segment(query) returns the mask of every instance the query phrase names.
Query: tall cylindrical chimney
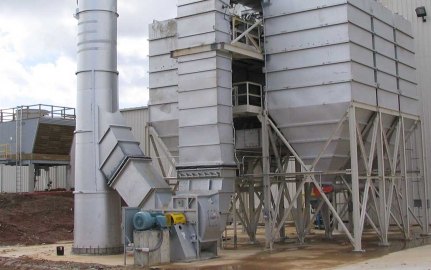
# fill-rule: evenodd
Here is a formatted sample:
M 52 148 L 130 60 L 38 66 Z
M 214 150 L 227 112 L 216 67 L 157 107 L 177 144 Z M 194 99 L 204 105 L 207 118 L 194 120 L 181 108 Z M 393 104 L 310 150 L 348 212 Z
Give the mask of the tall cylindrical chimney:
M 73 252 L 77 254 L 109 254 L 121 252 L 122 248 L 120 227 L 121 221 L 120 198 L 115 191 L 109 189 L 99 167 L 99 159 L 98 142 L 101 136 L 99 132 L 99 123 L 100 115 L 114 112 L 118 110 L 118 83 L 117 60 L 117 0 L 79 0 L 76 16 L 78 20 L 78 45 L 77 92 L 76 150 L 75 163 L 75 205 L 74 238 Z

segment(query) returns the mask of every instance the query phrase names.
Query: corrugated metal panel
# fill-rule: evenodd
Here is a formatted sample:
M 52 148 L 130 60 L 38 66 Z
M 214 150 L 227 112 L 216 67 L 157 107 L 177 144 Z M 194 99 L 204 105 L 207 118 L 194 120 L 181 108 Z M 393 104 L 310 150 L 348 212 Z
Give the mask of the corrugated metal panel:
M 21 192 L 33 192 L 34 190 L 34 166 L 32 165 L 28 166 L 22 166 L 21 169 L 21 182 L 22 184 L 20 193 Z
M 0 165 L 0 193 L 15 193 L 16 191 L 16 170 L 15 166 Z M 28 172 L 32 169 L 28 167 L 30 166 L 22 166 L 21 170 L 22 184 L 22 188 L 21 192 L 27 192 L 32 191 L 32 188 L 30 182 L 31 182 L 29 177 L 33 175 Z
M 422 22 L 422 18 L 417 18 L 415 11 L 416 7 L 424 6 L 429 14 L 431 11 L 431 1 L 427 0 L 380 0 L 383 4 L 395 12 L 401 15 L 412 22 L 413 32 L 415 39 L 416 55 L 417 78 L 420 100 L 422 103 L 422 112 L 423 126 L 425 138 L 425 149 L 427 162 L 428 180 L 431 172 L 431 120 L 431 98 L 431 93 L 430 89 L 431 85 L 431 22 Z M 419 195 L 417 188 L 412 187 L 416 189 L 412 191 L 412 199 L 416 199 Z
M 2 193 L 7 193 L 16 192 L 15 169 L 13 166 L 0 165 L 0 173 L 1 185 L 0 189 Z
M 40 175 L 36 177 L 35 186 L 35 191 L 42 191 L 46 189 L 47 187 L 47 175 L 48 175 L 46 171 L 44 170 L 40 170 Z
M 146 155 L 150 156 L 153 160 L 153 165 L 161 172 L 162 170 L 160 164 L 167 170 L 172 173 L 166 173 L 170 176 L 176 172 L 172 167 L 168 157 L 164 156 L 159 149 L 159 153 L 163 156 L 157 157 L 153 146 L 151 144 L 150 149 L 147 149 L 148 145 L 147 139 L 148 135 L 146 127 L 149 120 L 149 111 L 147 107 L 139 107 L 141 108 L 136 108 L 120 110 L 128 126 L 132 127 L 132 132 L 136 140 L 139 141 L 141 149 L 143 150 Z
M 61 166 L 57 167 L 55 167 L 51 168 L 54 169 L 55 173 L 55 179 L 56 179 L 54 188 L 66 188 L 66 190 L 68 186 L 67 181 L 67 167 L 65 166 Z
M 29 166 L 22 166 L 21 172 L 22 182 L 22 192 L 44 191 L 48 189 L 48 184 L 51 180 L 51 189 L 70 189 L 67 176 L 68 174 L 67 166 L 50 167 L 48 171 L 42 170 L 39 176 L 36 176 L 36 181 L 34 181 L 34 166 L 33 165 Z M 16 167 L 14 166 L 0 165 L 0 193 L 16 193 Z
M 49 170 L 43 170 L 43 168 L 40 172 L 40 175 L 36 177 L 36 179 L 34 191 L 44 191 L 49 189 L 49 184 L 51 181 L 50 188 L 53 189 L 70 189 L 70 188 L 67 181 L 67 166 L 58 166 L 54 167 L 50 167 Z
M 140 108 L 126 109 L 121 111 L 122 114 L 128 126 L 132 128 L 132 132 L 135 138 L 140 144 L 141 149 L 146 153 L 147 153 L 146 149 L 146 126 L 148 122 L 148 108 L 146 107 L 142 107 Z

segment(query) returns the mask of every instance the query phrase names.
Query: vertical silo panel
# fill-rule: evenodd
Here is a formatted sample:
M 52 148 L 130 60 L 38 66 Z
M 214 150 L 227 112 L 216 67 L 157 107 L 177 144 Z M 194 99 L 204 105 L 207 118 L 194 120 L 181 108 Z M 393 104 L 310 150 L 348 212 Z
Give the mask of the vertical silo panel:
M 325 46 L 312 49 L 308 49 L 292 51 L 287 52 L 278 54 L 273 56 L 277 60 L 271 61 L 271 70 L 267 70 L 268 72 L 277 71 L 289 70 L 312 66 L 317 66 L 324 65 L 328 63 L 335 63 L 346 62 L 350 60 L 350 48 L 348 44 L 339 44 L 332 46 Z M 367 59 L 372 62 L 372 56 L 371 59 Z
M 156 124 L 160 124 L 157 122 L 162 122 L 169 121 L 171 120 L 173 116 L 172 117 L 173 114 L 177 115 L 178 113 L 178 105 L 170 103 L 166 103 L 168 104 L 163 104 L 157 105 L 159 104 L 153 105 L 151 107 L 151 122 Z M 163 136 L 163 133 L 158 135 Z
M 376 67 L 380 70 L 390 74 L 396 76 L 397 71 L 396 68 L 396 61 L 391 58 L 378 54 L 377 56 L 376 54 Z
M 149 71 L 150 73 L 168 70 L 176 70 L 178 65 L 176 59 L 171 58 L 170 54 L 161 54 L 163 55 L 159 55 L 151 56 L 151 60 L 149 63 Z
M 372 26 L 371 19 L 368 13 L 364 10 L 357 7 L 353 5 L 349 5 L 348 7 L 347 5 L 348 10 L 347 17 L 348 17 L 348 21 L 353 24 L 368 31 L 372 31 Z M 340 16 L 342 15 L 337 15 Z
M 271 36 L 266 36 L 266 52 L 271 55 L 271 54 L 304 49 L 330 45 L 335 44 L 344 43 L 349 41 L 348 32 L 348 26 L 341 24 L 337 25 L 328 26 L 321 28 L 316 28 L 287 34 L 281 33 L 277 35 Z
M 400 91 L 402 95 L 413 98 L 417 99 L 419 98 L 417 86 L 416 84 L 405 80 L 400 79 L 402 80 L 399 80 L 400 86 Z
M 374 71 L 371 67 L 353 62 L 353 63 L 349 64 L 351 65 L 351 70 L 350 75 L 352 80 L 368 85 L 374 85 Z
M 228 58 L 215 54 L 215 52 L 210 52 L 212 53 L 207 53 L 199 54 L 199 57 L 196 59 L 186 59 L 186 57 L 182 57 L 181 65 L 179 66 L 178 71 L 179 75 L 192 74 L 197 72 L 212 71 L 217 69 L 226 71 L 230 73 L 232 68 L 231 66 L 231 62 L 230 58 Z
M 397 52 L 398 60 L 402 63 L 411 67 L 416 67 L 415 54 L 412 52 L 400 47 L 397 47 Z
M 378 103 L 379 107 L 385 108 L 397 111 L 398 109 L 399 111 L 399 100 L 398 95 L 388 91 L 379 89 L 381 90 L 378 91 Z
M 417 82 L 417 77 L 416 70 L 413 68 L 409 66 L 408 66 L 401 63 L 398 64 L 399 76 L 403 79 L 409 81 L 413 83 Z
M 228 106 L 232 105 L 231 104 L 226 97 L 233 95 L 231 89 L 225 88 L 208 88 L 210 89 L 205 89 L 201 91 L 194 91 L 182 92 L 179 98 L 179 102 L 181 105 L 180 109 L 189 109 L 193 108 L 197 105 L 194 100 L 198 99 L 202 101 L 200 103 L 202 107 L 208 107 L 217 106 L 217 104 L 222 104 Z
M 381 3 L 372 0 L 370 1 L 366 0 L 371 3 L 371 14 L 375 16 L 377 20 L 383 21 L 385 23 L 389 25 L 394 25 L 394 16 L 392 12 L 388 9 L 384 7 Z
M 298 13 L 293 13 L 288 16 L 280 16 L 274 17 L 266 21 L 266 36 L 277 35 L 281 33 L 288 33 L 310 29 L 314 28 L 318 25 L 322 26 L 339 24 L 347 22 L 346 6 L 344 5 L 329 8 L 319 9 L 315 9 L 305 13 L 300 12 Z M 338 16 L 333 16 L 335 12 Z
M 292 88 L 296 88 L 303 87 L 326 84 L 336 83 L 348 81 L 352 78 L 349 68 L 349 63 L 339 63 L 335 64 L 326 65 L 324 69 L 320 66 L 297 69 L 288 71 L 272 72 L 267 75 L 268 79 L 268 83 L 267 85 L 268 91 Z M 345 72 L 337 72 L 341 69 L 345 70 Z M 311 73 L 314 76 L 310 76 Z
M 390 42 L 393 34 L 391 27 L 393 20 L 392 13 L 372 1 L 348 1 L 350 5 L 343 1 L 337 4 L 346 4 L 347 8 L 330 6 L 333 2 L 320 6 L 313 1 L 296 1 L 277 1 L 267 3 L 264 9 L 266 24 L 266 47 L 268 58 L 266 69 L 268 82 L 267 87 L 268 106 L 271 116 L 288 139 L 308 163 L 315 158 L 346 111 L 351 101 L 356 101 L 375 106 L 378 100 L 384 97 L 385 101 L 380 103 L 389 108 L 398 109 L 398 92 L 396 80 L 394 44 Z M 317 169 L 337 169 L 345 165 L 349 150 L 349 144 L 345 137 L 347 129 L 345 125 L 336 137 L 341 139 L 330 144 L 324 158 Z M 330 55 L 322 53 L 321 60 L 303 58 L 302 62 L 297 54 L 291 52 L 304 50 L 308 53 L 318 49 L 324 52 L 320 47 L 335 47 L 342 48 L 343 43 L 350 44 L 346 63 L 339 63 L 344 57 L 344 50 L 340 50 L 341 54 L 329 60 Z M 381 70 L 378 77 L 381 87 L 387 89 L 377 98 L 375 90 L 373 49 L 379 53 L 393 58 L 376 60 Z M 326 22 L 336 22 L 335 18 L 347 17 L 346 23 L 340 22 L 336 25 L 322 23 L 310 26 L 318 20 L 310 14 L 325 14 Z M 290 23 L 288 27 L 278 23 L 283 16 L 288 17 L 284 21 L 296 22 L 289 17 L 310 17 L 301 29 L 300 24 Z M 370 116 L 370 112 L 358 113 L 358 122 L 365 123 Z M 375 39 L 372 30 L 372 15 L 376 17 L 377 27 Z M 289 33 L 296 26 L 298 31 Z M 302 11 L 301 16 L 293 14 Z M 333 14 L 332 19 L 329 14 L 332 9 Z M 333 97 L 329 103 L 326 98 Z M 291 59 L 295 63 L 287 63 Z M 319 69 L 312 65 L 318 64 Z M 280 15 L 277 19 L 273 15 Z M 270 25 L 277 25 L 276 29 Z M 344 14 L 339 11 L 346 10 Z
M 363 29 L 355 25 L 349 23 L 348 28 L 348 33 L 347 42 L 352 42 L 366 48 L 372 48 L 373 44 L 372 38 L 372 34 L 366 30 Z
M 336 122 L 345 110 L 343 103 L 347 103 L 351 100 L 350 85 L 349 81 L 344 83 L 307 87 L 295 89 L 289 89 L 275 90 L 268 93 L 268 101 L 270 105 L 270 110 L 276 112 L 274 116 L 280 118 L 281 123 L 278 123 L 279 127 L 289 127 L 292 125 L 297 125 L 315 123 L 320 123 L 324 124 L 327 121 Z M 332 111 L 325 111 L 325 114 L 316 114 L 316 112 L 324 103 L 326 107 L 335 109 Z M 340 108 L 336 108 L 338 104 L 341 104 Z M 314 107 L 316 111 L 312 111 Z M 298 109 L 298 113 L 294 112 Z
M 200 0 L 188 1 L 180 1 L 182 0 L 178 1 L 178 5 L 177 16 L 180 17 L 184 17 L 194 15 L 197 13 L 204 13 L 210 10 L 221 10 L 223 6 L 224 5 L 228 4 L 222 1 L 204 1 Z
M 154 56 L 158 56 L 162 55 L 167 54 L 176 47 L 176 42 L 175 38 L 169 36 L 162 38 L 158 39 L 154 39 L 154 40 L 150 39 L 149 54 L 150 57 Z M 155 22 L 157 24 L 164 23 L 166 22 Z
M 267 18 L 280 15 L 284 15 L 294 13 L 308 11 L 316 9 L 323 7 L 329 7 L 344 4 L 348 1 L 345 0 L 316 0 L 312 1 L 272 1 L 264 6 L 265 10 L 265 15 Z
M 156 88 L 151 90 L 150 95 L 151 105 L 163 104 L 170 103 L 176 103 L 178 100 L 178 96 L 177 92 L 178 90 L 178 86 L 176 85 L 174 86 L 169 86 L 160 88 Z
M 408 21 L 409 18 L 405 19 L 402 15 L 398 14 L 394 14 L 394 25 L 397 30 L 402 32 L 409 36 L 413 37 L 413 30 L 411 22 Z M 416 15 L 413 11 L 412 13 L 408 15 L 413 16 L 416 21 Z M 415 7 L 416 9 L 416 5 L 412 10 L 412 12 Z
M 215 88 L 220 87 L 224 88 L 228 88 L 229 81 L 219 81 L 220 73 L 226 74 L 231 72 L 220 70 L 209 70 L 211 71 L 206 71 L 200 72 L 197 77 L 197 73 L 191 74 L 184 74 L 179 77 L 179 93 L 190 91 L 198 91 L 202 89 Z
M 230 42 L 231 38 L 230 33 L 230 24 L 225 22 L 227 22 L 226 17 L 222 10 L 222 5 L 229 5 L 229 1 L 217 0 L 205 0 L 201 1 L 187 1 L 178 3 L 178 15 L 177 19 L 178 27 L 178 47 L 179 49 L 192 47 L 220 42 Z
M 374 19 L 374 31 L 376 34 L 377 35 L 383 38 L 393 42 L 394 40 L 394 34 L 393 25 L 390 25 L 384 22 L 380 21 L 376 19 L 375 21 Z
M 420 107 L 418 107 L 418 99 L 416 98 L 412 98 L 405 96 L 400 96 L 400 104 L 401 110 L 402 112 L 414 115 L 418 115 L 422 112 L 420 112 Z
M 174 19 L 161 22 L 155 21 L 149 28 L 149 43 L 150 57 L 149 55 L 150 77 L 149 121 L 155 129 L 173 157 L 178 157 L 178 77 L 177 72 L 178 64 L 176 59 L 171 58 L 170 53 L 177 48 L 177 23 Z
M 405 34 L 400 31 L 397 30 L 396 33 L 396 39 L 397 45 L 398 45 L 412 52 L 416 51 L 415 50 L 415 46 L 414 41 L 412 37 Z
M 153 72 L 151 77 L 149 81 L 149 87 L 151 88 L 155 88 L 170 87 L 176 85 L 177 81 L 176 80 L 177 71 L 175 70 L 166 70 L 168 71 L 158 72 Z
M 375 38 L 375 48 L 378 53 L 390 58 L 394 59 L 395 57 L 395 49 L 394 44 L 389 41 L 385 40 L 384 39 L 377 36 Z
M 179 113 L 179 139 L 180 166 L 191 166 L 230 165 L 234 164 L 233 157 L 232 103 L 231 99 L 232 75 L 231 69 L 232 63 L 230 55 L 214 51 L 203 53 L 193 53 L 189 55 L 179 57 L 178 62 L 179 75 L 178 79 Z M 207 0 L 203 1 L 180 1 L 177 20 L 178 24 L 178 49 L 224 42 L 230 42 L 231 38 L 230 31 L 230 21 L 226 17 L 223 11 L 227 2 L 218 0 Z M 228 91 L 229 95 L 224 94 Z
M 218 23 L 225 19 L 223 13 L 213 12 L 204 12 L 200 14 L 195 14 L 192 16 L 182 17 L 178 16 L 178 36 L 181 41 L 178 45 L 182 48 L 184 48 L 182 45 L 185 40 L 190 40 L 193 36 L 209 34 L 214 34 L 218 32 L 229 34 L 230 29 L 229 25 Z M 202 23 L 196 24 L 196 20 L 198 20 Z M 190 44 L 195 46 L 200 45 L 199 43 L 195 44 Z M 228 40 L 217 40 L 220 42 Z
M 179 118 L 180 116 L 179 124 L 180 128 L 185 127 L 197 127 L 207 125 L 205 124 L 212 125 L 216 125 L 220 123 L 223 124 L 230 124 L 230 115 L 229 115 L 232 111 L 229 106 L 224 106 L 220 105 L 220 106 L 205 107 L 199 108 L 191 108 L 180 110 Z
M 367 104 L 374 106 L 378 105 L 377 104 L 377 96 L 376 87 L 374 86 L 364 84 L 356 82 L 353 82 L 350 84 L 351 88 L 351 95 L 352 101 Z
M 349 54 L 350 52 L 350 59 L 353 61 L 372 67 L 374 64 L 373 52 L 370 48 L 365 48 L 356 44 L 350 43 L 352 44 L 346 44 L 350 49 Z
M 394 75 L 390 75 L 386 73 L 382 72 L 378 71 L 380 72 L 377 72 L 377 75 L 379 87 L 380 88 L 386 91 L 396 93 L 394 94 L 398 94 L 397 85 L 397 80 L 395 76 Z

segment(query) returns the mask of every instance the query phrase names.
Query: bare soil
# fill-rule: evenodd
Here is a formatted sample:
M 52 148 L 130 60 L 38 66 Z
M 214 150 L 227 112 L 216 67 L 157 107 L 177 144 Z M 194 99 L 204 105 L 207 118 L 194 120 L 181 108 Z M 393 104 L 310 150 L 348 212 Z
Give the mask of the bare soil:
M 0 246 L 13 245 L 34 245 L 54 243 L 73 239 L 73 196 L 72 192 L 46 192 L 42 193 L 20 194 L 0 194 Z
M 95 269 L 99 270 L 100 269 L 124 269 L 117 267 L 109 267 L 104 265 L 92 264 L 87 264 L 71 262 L 56 262 L 45 260 L 35 260 L 24 256 L 19 258 L 6 258 L 0 257 L 0 270 L 11 270 L 15 269 L 24 270 L 66 270 Z
M 122 269 L 133 270 L 142 268 L 131 266 L 108 266 L 113 264 L 100 265 L 92 262 L 96 261 L 102 264 L 106 262 L 103 257 L 91 258 L 85 260 L 80 257 L 78 261 L 70 255 L 71 243 L 61 244 L 68 248 L 68 253 L 62 258 L 56 258 L 55 248 L 59 241 L 71 241 L 73 237 L 73 194 L 69 192 L 49 192 L 45 193 L 21 194 L 0 194 L 0 270 L 10 270 L 14 269 L 25 270 L 112 269 Z M 225 248 L 218 259 L 188 263 L 180 263 L 162 266 L 153 269 L 239 270 L 248 269 L 333 269 L 334 267 L 359 263 L 355 269 L 381 269 L 390 269 L 405 265 L 416 267 L 417 259 L 412 262 L 407 260 L 415 250 L 411 251 L 402 262 L 397 262 L 393 259 L 404 255 L 395 254 L 385 260 L 379 265 L 377 261 L 372 263 L 380 266 L 376 268 L 364 261 L 381 257 L 390 253 L 419 246 L 430 244 L 431 239 L 419 237 L 420 232 L 414 233 L 413 241 L 404 241 L 401 235 L 394 230 L 390 235 L 391 246 L 387 248 L 378 246 L 378 240 L 374 234 L 366 234 L 363 241 L 366 252 L 362 253 L 353 253 L 352 249 L 345 236 L 337 235 L 331 240 L 324 240 L 321 231 L 309 236 L 305 245 L 299 245 L 295 243 L 294 228 L 288 228 L 288 235 L 292 241 L 277 244 L 273 252 L 263 251 L 263 230 L 258 231 L 258 235 L 261 245 L 249 243 L 245 234 L 240 235 L 239 250 L 233 250 L 231 241 L 226 243 Z M 431 262 L 426 260 L 418 269 L 431 269 Z M 37 253 L 18 252 L 23 249 L 35 249 Z M 420 256 L 429 253 L 428 248 Z M 119 256 L 118 265 L 123 262 Z M 17 255 L 10 255 L 18 250 Z M 420 228 L 413 228 L 416 231 Z

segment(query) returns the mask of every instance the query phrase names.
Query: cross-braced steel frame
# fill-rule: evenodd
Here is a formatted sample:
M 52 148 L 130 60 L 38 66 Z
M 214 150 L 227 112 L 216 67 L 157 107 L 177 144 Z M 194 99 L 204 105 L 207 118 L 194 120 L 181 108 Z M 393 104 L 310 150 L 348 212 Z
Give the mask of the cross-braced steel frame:
M 261 217 L 265 225 L 266 248 L 272 248 L 275 241 L 283 239 L 285 224 L 289 220 L 294 222 L 299 242 L 304 243 L 318 212 L 322 213 L 326 237 L 332 237 L 333 230 L 337 228 L 343 232 L 350 241 L 355 251 L 362 251 L 362 237 L 366 226 L 374 230 L 382 245 L 389 245 L 388 237 L 390 226 L 397 226 L 405 239 L 411 239 L 411 225 L 417 225 L 421 227 L 423 234 L 429 235 L 428 182 L 426 172 L 422 125 L 419 117 L 390 110 L 352 102 L 351 105 L 343 116 L 315 159 L 311 164 L 306 164 L 269 116 L 265 109 L 259 117 L 262 124 L 262 151 L 260 155 L 243 158 L 242 164 L 244 168 L 241 172 L 236 185 L 237 191 L 233 204 L 237 207 L 234 216 L 235 229 L 237 221 L 242 224 L 251 241 L 256 241 L 256 231 Z M 316 168 L 331 143 L 340 138 L 340 131 L 347 127 L 350 152 L 345 166 L 337 171 L 317 171 Z M 325 194 L 320 180 L 322 176 L 331 176 L 334 192 Z M 311 215 L 311 198 L 313 186 L 320 194 L 318 202 L 314 207 L 315 211 Z M 356 115 L 365 113 L 370 116 L 367 122 L 362 122 Z M 295 162 L 294 171 L 290 167 L 293 157 Z M 280 145 L 284 146 L 284 151 L 280 151 Z

